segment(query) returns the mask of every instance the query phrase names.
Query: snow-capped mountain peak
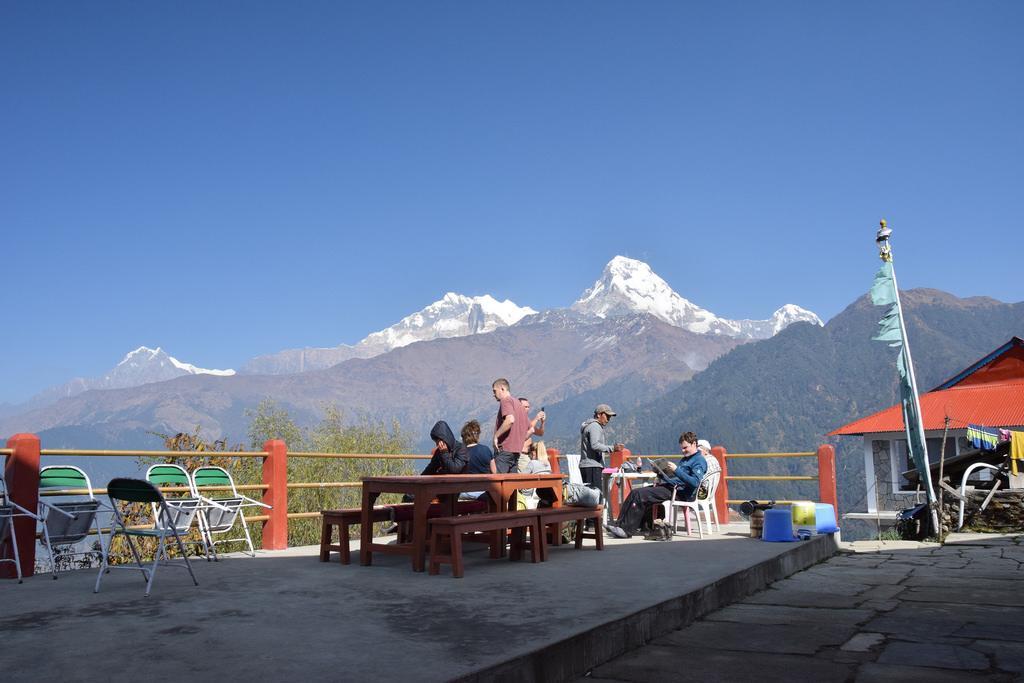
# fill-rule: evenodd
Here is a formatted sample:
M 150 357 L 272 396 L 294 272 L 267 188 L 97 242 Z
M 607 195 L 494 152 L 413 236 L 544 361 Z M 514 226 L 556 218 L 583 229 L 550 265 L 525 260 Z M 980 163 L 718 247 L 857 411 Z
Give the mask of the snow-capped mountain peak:
M 649 313 L 671 324 L 700 333 L 710 332 L 715 316 L 680 296 L 644 262 L 622 256 L 615 256 L 605 267 L 599 280 L 572 305 L 573 310 L 603 318 L 639 312 Z
M 810 322 L 818 326 L 825 325 L 818 315 L 808 310 L 794 304 L 786 304 L 775 311 L 771 318 L 773 333 L 771 334 L 776 334 L 786 327 L 795 322 Z
M 448 291 L 442 298 L 403 318 L 392 326 L 370 334 L 356 344 L 325 348 L 291 349 L 253 359 L 242 368 L 243 373 L 281 374 L 326 368 L 353 358 L 370 358 L 416 342 L 486 333 L 514 324 L 523 318 L 537 313 L 533 308 L 520 306 L 509 300 L 499 301 L 489 295 L 471 297 Z
M 520 307 L 510 300 L 498 301 L 489 295 L 470 297 L 449 291 L 439 300 L 404 318 L 394 325 L 369 335 L 354 347 L 381 353 L 409 344 L 413 342 L 491 332 L 498 328 L 514 324 L 527 315 L 536 314 L 535 310 L 529 307 Z
M 769 320 L 728 320 L 698 306 L 678 294 L 644 262 L 623 256 L 615 256 L 605 267 L 600 278 L 572 305 L 572 309 L 578 312 L 603 318 L 643 312 L 648 313 L 672 325 L 700 334 L 723 334 L 732 337 L 758 339 L 771 337 L 793 322 L 808 321 L 821 325 L 821 320 L 813 313 L 793 304 L 788 304 L 778 309 Z
M 174 374 L 206 374 L 220 376 L 230 376 L 235 374 L 234 369 L 208 369 L 182 362 L 166 353 L 159 347 L 153 349 L 145 346 L 141 346 L 126 355 L 111 372 L 106 375 L 104 379 L 119 375 L 125 376 L 129 373 L 152 372 L 153 368 L 173 368 L 182 372 Z
M 78 377 L 62 385 L 52 387 L 35 396 L 29 401 L 29 405 L 40 405 L 76 395 L 90 390 L 123 389 L 176 378 L 187 375 L 203 375 L 230 376 L 236 373 L 231 369 L 222 370 L 201 368 L 174 358 L 158 347 L 154 349 L 143 345 L 126 354 L 116 366 L 100 377 Z

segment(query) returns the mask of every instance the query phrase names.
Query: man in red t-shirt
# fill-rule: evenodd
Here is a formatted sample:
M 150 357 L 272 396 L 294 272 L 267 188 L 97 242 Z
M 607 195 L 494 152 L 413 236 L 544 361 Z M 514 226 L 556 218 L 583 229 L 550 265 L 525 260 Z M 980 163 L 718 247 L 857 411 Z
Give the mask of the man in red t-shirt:
M 495 400 L 499 402 L 499 408 L 496 419 L 493 443 L 495 450 L 495 461 L 498 473 L 513 473 L 518 471 L 518 461 L 528 435 L 530 424 L 528 415 L 522 404 L 511 395 L 508 379 L 498 378 L 492 385 L 492 390 Z

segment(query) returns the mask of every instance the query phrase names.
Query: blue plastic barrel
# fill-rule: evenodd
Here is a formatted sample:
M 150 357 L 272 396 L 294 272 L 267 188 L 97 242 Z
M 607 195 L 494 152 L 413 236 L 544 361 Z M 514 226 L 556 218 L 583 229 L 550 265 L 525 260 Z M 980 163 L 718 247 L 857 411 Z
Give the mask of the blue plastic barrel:
M 791 542 L 795 540 L 793 531 L 792 516 L 792 511 L 788 508 L 777 508 L 769 509 L 765 511 L 764 523 L 762 535 L 762 540 L 769 542 Z
M 815 503 L 815 520 L 817 533 L 834 533 L 839 531 L 835 510 L 833 504 Z

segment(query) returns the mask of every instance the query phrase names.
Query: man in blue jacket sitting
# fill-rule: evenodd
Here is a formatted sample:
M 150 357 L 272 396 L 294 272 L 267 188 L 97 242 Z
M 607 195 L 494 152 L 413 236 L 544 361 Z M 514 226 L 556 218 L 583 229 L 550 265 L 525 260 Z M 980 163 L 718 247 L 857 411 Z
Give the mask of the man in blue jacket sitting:
M 607 532 L 617 538 L 628 538 L 638 530 L 648 509 L 672 498 L 673 490 L 679 488 L 677 499 L 689 501 L 694 499 L 701 481 L 707 471 L 707 463 L 698 447 L 698 437 L 693 431 L 687 431 L 680 436 L 679 443 L 683 455 L 677 463 L 668 463 L 666 469 L 669 470 L 657 485 L 634 489 L 624 502 L 618 519 L 613 523 L 605 524 Z

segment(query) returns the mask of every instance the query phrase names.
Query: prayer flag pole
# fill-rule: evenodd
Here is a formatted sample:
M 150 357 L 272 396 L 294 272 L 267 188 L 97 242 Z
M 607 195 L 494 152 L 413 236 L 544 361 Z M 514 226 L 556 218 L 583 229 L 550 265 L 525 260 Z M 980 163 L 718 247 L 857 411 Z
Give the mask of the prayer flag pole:
M 936 535 L 940 535 L 940 530 L 936 500 L 931 478 L 926 439 L 923 427 L 923 420 L 913 363 L 907 337 L 905 321 L 898 290 L 889 238 L 892 231 L 882 219 L 876 235 L 876 242 L 883 265 L 876 276 L 871 292 L 874 305 L 892 305 L 879 324 L 880 330 L 874 340 L 890 342 L 890 346 L 901 348 L 897 361 L 897 367 L 900 377 L 901 401 L 908 449 L 919 474 L 919 479 L 925 489 L 930 510 L 932 527 Z

